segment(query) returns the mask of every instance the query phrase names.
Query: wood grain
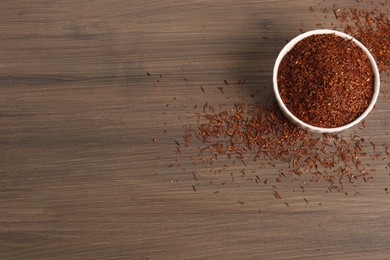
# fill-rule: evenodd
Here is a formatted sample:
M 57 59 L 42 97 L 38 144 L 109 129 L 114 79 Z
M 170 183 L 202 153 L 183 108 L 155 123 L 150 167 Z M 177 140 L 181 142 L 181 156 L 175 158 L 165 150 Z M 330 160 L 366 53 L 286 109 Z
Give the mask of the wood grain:
M 210 174 L 210 168 L 183 161 L 182 167 L 168 167 L 176 162 L 175 140 L 181 140 L 185 124 L 194 123 L 194 106 L 207 101 L 211 104 L 223 103 L 226 108 L 237 102 L 262 103 L 272 96 L 271 79 L 274 60 L 286 41 L 297 35 L 302 25 L 304 30 L 315 29 L 318 22 L 327 28 L 333 20 L 315 19 L 314 14 L 322 14 L 320 7 L 331 7 L 334 2 L 263 0 L 254 1 L 150 0 L 80 1 L 2 0 L 0 7 L 0 259 L 280 259 L 317 258 L 384 259 L 390 257 L 390 200 L 384 189 L 390 185 L 389 169 L 384 166 L 389 161 L 373 162 L 375 180 L 369 183 L 360 182 L 349 188 L 352 193 L 358 191 L 361 195 L 327 194 L 325 184 L 312 185 L 307 195 L 290 188 L 281 191 L 282 202 L 274 199 L 272 187 L 264 185 L 258 186 L 239 178 L 232 184 L 230 173 Z M 390 101 L 381 94 L 377 108 L 367 117 L 364 135 L 380 144 L 389 142 L 389 131 L 385 121 L 389 119 Z M 280 165 L 270 169 L 253 164 L 247 166 L 247 171 L 273 179 Z M 231 83 L 246 79 L 244 91 L 224 85 L 224 80 Z M 342 8 L 354 5 L 356 1 L 336 1 Z M 194 179 L 191 172 L 196 172 L 200 185 L 193 191 Z M 239 172 L 242 166 L 231 167 L 233 173 Z M 382 83 L 382 89 L 388 91 L 389 83 Z M 188 150 L 186 155 L 191 156 L 194 151 Z M 224 95 L 218 90 L 224 86 Z M 310 13 L 309 6 L 316 8 Z

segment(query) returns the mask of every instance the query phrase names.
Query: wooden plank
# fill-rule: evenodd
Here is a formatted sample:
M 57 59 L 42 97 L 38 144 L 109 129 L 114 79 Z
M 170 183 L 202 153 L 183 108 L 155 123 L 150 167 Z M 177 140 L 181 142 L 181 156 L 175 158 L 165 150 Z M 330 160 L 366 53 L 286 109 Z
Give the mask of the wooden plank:
M 176 140 L 181 143 L 186 124 L 194 124 L 195 106 L 201 107 L 206 101 L 215 106 L 231 107 L 237 102 L 249 104 L 273 100 L 271 76 L 274 60 L 285 43 L 303 30 L 315 29 L 318 22 L 329 28 L 332 18 L 324 19 L 321 8 L 331 8 L 334 2 L 265 0 L 251 1 L 178 1 L 174 0 L 120 1 L 39 1 L 0 1 L 0 241 L 0 259 L 192 259 L 369 258 L 388 258 L 390 253 L 389 195 L 384 191 L 390 184 L 388 160 L 372 162 L 374 181 L 366 183 L 361 181 L 347 187 L 348 193 L 326 193 L 327 183 L 311 184 L 306 194 L 299 191 L 299 184 L 285 181 L 288 188 L 278 190 L 284 200 L 275 200 L 271 185 L 258 185 L 239 176 L 244 165 L 231 165 L 228 171 L 212 174 L 209 166 L 200 164 L 193 165 L 190 157 L 196 155 L 197 149 L 182 149 L 180 168 L 176 164 Z M 379 144 L 388 144 L 389 132 L 387 123 L 390 106 L 387 98 L 381 94 L 377 108 L 367 117 L 365 130 L 353 129 L 345 134 L 357 131 Z M 252 163 L 244 168 L 248 175 L 273 180 L 282 166 L 266 167 Z M 338 6 L 349 7 L 355 5 L 356 1 L 337 1 Z M 384 82 L 381 89 L 389 92 L 389 83 Z M 237 86 L 238 80 L 247 80 L 244 87 Z M 220 158 L 222 166 L 228 160 Z

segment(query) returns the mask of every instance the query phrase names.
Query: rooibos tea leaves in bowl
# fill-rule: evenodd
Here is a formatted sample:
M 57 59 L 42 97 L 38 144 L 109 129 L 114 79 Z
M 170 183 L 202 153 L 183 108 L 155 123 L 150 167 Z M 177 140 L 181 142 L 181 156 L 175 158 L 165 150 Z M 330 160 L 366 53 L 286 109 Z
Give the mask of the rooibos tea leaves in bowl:
M 351 38 L 342 37 L 330 32 L 319 34 L 310 34 L 300 40 L 279 60 L 276 79 L 277 87 L 277 93 L 286 109 L 299 120 L 309 125 L 317 128 L 332 129 L 347 126 L 360 118 L 367 111 L 366 115 L 375 103 L 379 89 L 379 74 L 367 52 Z

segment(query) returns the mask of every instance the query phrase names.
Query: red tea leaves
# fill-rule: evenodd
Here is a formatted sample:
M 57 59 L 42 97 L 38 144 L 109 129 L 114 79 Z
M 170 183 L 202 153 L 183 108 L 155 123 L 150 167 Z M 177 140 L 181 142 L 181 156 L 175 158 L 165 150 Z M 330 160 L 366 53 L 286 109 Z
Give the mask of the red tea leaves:
M 262 167 L 274 167 L 281 163 L 285 168 L 279 169 L 274 178 L 262 178 L 260 171 L 252 174 L 246 171 L 246 166 L 241 171 L 240 177 L 250 179 L 257 184 L 262 183 L 266 185 L 271 184 L 276 189 L 275 184 L 283 183 L 284 179 L 292 176 L 301 177 L 312 183 L 319 183 L 323 180 L 328 183 L 330 192 L 336 191 L 343 192 L 345 183 L 353 183 L 359 178 L 367 181 L 371 178 L 368 173 L 370 167 L 367 162 L 386 156 L 386 147 L 372 145 L 369 140 L 353 135 L 346 138 L 341 135 L 330 134 L 322 135 L 313 135 L 296 127 L 287 120 L 275 105 L 243 105 L 237 104 L 232 108 L 218 112 L 205 110 L 203 114 L 195 116 L 196 125 L 188 125 L 183 138 L 184 142 L 182 147 L 187 149 L 190 145 L 198 150 L 198 160 L 203 164 L 208 164 L 212 167 L 210 173 L 216 174 L 223 170 L 229 170 L 229 165 L 225 163 L 219 171 L 213 167 L 217 160 L 223 158 L 227 159 L 234 165 L 237 159 L 245 165 L 252 162 Z M 375 149 L 376 156 L 371 157 L 371 152 Z M 306 184 L 302 188 L 302 192 L 307 192 Z M 279 197 L 275 192 L 274 196 Z
M 330 128 L 339 127 L 350 123 L 362 114 L 368 107 L 372 98 L 374 89 L 374 74 L 370 63 L 365 53 L 354 42 L 332 34 L 324 34 L 310 36 L 297 43 L 286 55 L 280 64 L 278 75 L 278 86 L 281 97 L 287 108 L 298 118 L 311 125 Z
M 351 9 L 346 9 L 341 12 L 339 19 L 341 22 L 341 26 L 347 34 L 350 34 L 361 42 L 367 47 L 375 59 L 380 71 L 388 71 L 390 68 L 390 20 L 386 13 L 381 11 L 383 8 L 375 8 L 372 10 L 368 10 L 353 8 Z
M 231 181 L 237 183 L 237 178 L 250 181 L 259 186 L 264 184 L 275 190 L 287 181 L 284 177 L 292 181 L 290 187 L 296 185 L 301 188 L 293 189 L 305 194 L 308 190 L 309 184 L 321 184 L 324 182 L 329 185 L 328 192 L 339 192 L 345 194 L 345 188 L 347 184 L 354 186 L 357 181 L 368 182 L 372 180 L 370 163 L 374 160 L 382 161 L 390 157 L 390 151 L 387 146 L 373 145 L 367 137 L 360 137 L 355 134 L 348 137 L 341 135 L 313 135 L 297 128 L 288 121 L 274 105 L 245 104 L 241 103 L 227 109 L 220 104 L 214 106 L 206 102 L 195 106 L 194 123 L 186 126 L 186 131 L 181 142 L 182 156 L 192 147 L 198 155 L 190 155 L 192 166 L 199 162 L 212 168 L 210 174 L 214 177 L 224 171 L 229 171 L 228 180 L 224 179 L 223 187 Z M 313 121 L 333 121 L 332 125 L 342 124 L 361 114 L 372 97 L 362 87 L 373 88 L 373 75 L 364 53 L 359 53 L 350 41 L 340 42 L 334 46 L 325 40 L 326 52 L 331 55 L 317 55 L 319 63 L 325 66 L 329 73 L 319 73 L 317 78 L 309 78 L 309 87 L 313 87 L 316 93 L 300 89 L 308 95 L 321 96 L 315 101 L 321 101 L 319 108 L 311 107 L 305 102 L 289 102 L 299 110 L 312 112 L 317 110 L 323 120 L 311 119 Z M 340 28 L 363 43 L 373 55 L 381 71 L 390 69 L 390 39 L 389 20 L 382 7 L 373 10 L 339 9 L 335 4 L 332 9 L 322 9 L 323 15 L 340 24 Z M 242 163 L 247 170 L 246 165 L 258 164 L 260 169 L 278 166 L 275 177 L 263 176 L 261 170 L 254 172 L 244 170 L 240 172 L 234 167 Z M 302 47 L 302 57 L 315 50 L 321 51 L 322 40 L 318 40 L 320 43 Z M 296 65 L 306 77 L 301 65 L 314 64 L 315 52 L 309 60 L 300 59 Z M 337 109 L 328 116 L 320 113 L 328 110 L 328 105 Z M 347 54 L 335 55 L 335 48 L 338 52 L 349 48 L 350 58 Z M 205 178 L 193 174 L 192 178 L 197 184 Z M 330 105 L 324 94 L 329 90 L 333 95 L 330 99 Z M 245 84 L 247 80 L 237 80 L 234 84 L 239 86 Z M 363 120 L 359 129 L 365 133 L 365 124 Z M 282 198 L 276 190 L 273 195 L 277 200 Z M 222 160 L 223 167 L 218 168 L 217 160 Z M 305 101 L 305 96 L 295 93 L 296 97 L 301 98 Z M 218 186 L 212 194 L 220 193 Z M 316 11 L 317 22 L 322 22 Z M 298 74 L 298 80 L 303 80 L 302 74 Z M 314 12 L 314 7 L 309 7 L 310 12 Z M 223 92 L 222 86 L 216 93 Z M 217 185 L 210 181 L 206 181 L 211 185 Z M 297 59 L 290 61 L 295 65 Z M 227 87 L 229 81 L 223 80 Z M 390 163 L 384 162 L 390 169 Z M 367 99 L 360 100 L 363 95 Z M 305 204 L 310 202 L 304 198 Z M 206 92 L 202 85 L 201 91 Z M 326 26 L 320 23 L 316 26 Z M 359 192 L 349 194 L 359 195 Z M 356 63 L 356 56 L 360 60 Z M 261 37 L 266 40 L 268 36 Z
M 280 194 L 276 191 L 273 192 L 275 193 L 273 193 L 276 199 L 281 199 L 281 198 Z

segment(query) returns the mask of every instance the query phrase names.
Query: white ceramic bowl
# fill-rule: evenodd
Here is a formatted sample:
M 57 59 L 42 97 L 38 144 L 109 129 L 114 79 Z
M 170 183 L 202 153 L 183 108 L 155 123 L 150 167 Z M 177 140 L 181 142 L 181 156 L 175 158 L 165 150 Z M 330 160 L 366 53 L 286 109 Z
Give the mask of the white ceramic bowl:
M 308 131 L 316 133 L 334 133 L 342 131 L 347 129 L 357 124 L 363 120 L 373 108 L 377 100 L 379 94 L 380 88 L 380 76 L 378 68 L 375 61 L 373 57 L 367 48 L 360 42 L 351 36 L 344 33 L 338 31 L 325 29 L 309 31 L 298 36 L 293 39 L 282 49 L 277 58 L 274 66 L 273 73 L 273 86 L 277 102 L 280 108 L 287 118 L 293 123 L 299 127 Z M 368 107 L 358 118 L 351 122 L 343 126 L 332 128 L 326 128 L 314 126 L 308 124 L 304 122 L 291 113 L 285 105 L 280 96 L 277 81 L 278 72 L 280 63 L 284 57 L 294 46 L 298 42 L 305 38 L 316 34 L 334 34 L 341 37 L 345 38 L 350 39 L 365 52 L 370 62 L 375 76 L 374 91 L 373 96 L 371 102 Z

